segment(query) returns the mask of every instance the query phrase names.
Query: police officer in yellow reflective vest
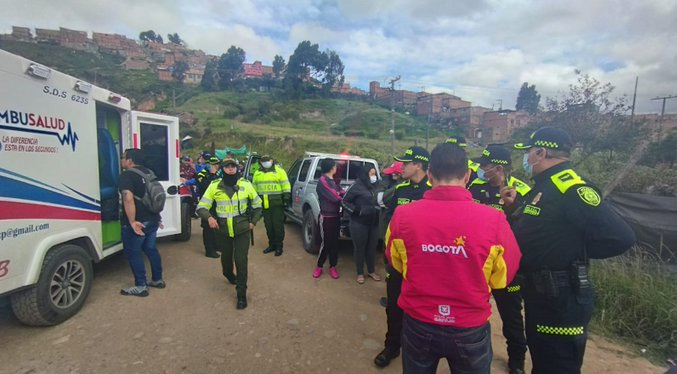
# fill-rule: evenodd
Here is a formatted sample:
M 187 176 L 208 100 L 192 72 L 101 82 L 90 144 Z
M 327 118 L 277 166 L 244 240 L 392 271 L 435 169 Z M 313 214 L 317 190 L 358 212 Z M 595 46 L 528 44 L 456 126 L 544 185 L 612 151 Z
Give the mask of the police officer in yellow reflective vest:
M 528 345 L 533 365 L 532 374 L 579 374 L 582 365 L 587 337 L 587 330 L 594 304 L 594 289 L 588 274 L 588 259 L 600 259 L 620 255 L 631 247 L 635 241 L 635 235 L 629 227 L 603 200 L 597 188 L 584 180 L 573 170 L 569 160 L 572 142 L 568 134 L 559 128 L 544 127 L 534 132 L 528 142 L 516 144 L 515 148 L 525 150 L 523 165 L 526 172 L 532 176 L 535 184 L 522 202 L 515 203 L 516 192 L 514 188 L 504 187 L 501 193 L 507 211 L 514 210 L 514 217 L 512 227 L 522 253 L 522 258 L 519 271 L 523 277 L 521 293 L 525 303 L 525 327 Z
M 260 160 L 260 169 L 253 174 L 253 185 L 256 191 L 262 199 L 263 203 L 263 217 L 269 244 L 267 248 L 262 251 L 265 254 L 275 251 L 275 256 L 280 256 L 283 252 L 283 243 L 285 235 L 284 226 L 284 211 L 290 201 L 291 187 L 286 172 L 278 165 L 274 164 L 273 159 L 267 155 L 263 155 Z
M 511 167 L 511 152 L 501 145 L 489 145 L 483 151 L 482 156 L 472 161 L 479 165 L 477 171 L 478 177 L 470 182 L 468 189 L 471 193 L 474 201 L 494 207 L 502 212 L 504 203 L 501 198 L 500 189 L 506 185 L 515 189 L 517 193 L 516 198 L 519 203 L 530 190 L 529 185 L 510 175 Z M 520 286 L 519 277 L 515 277 L 512 283 L 503 289 L 496 289 L 492 291 L 498 311 L 503 323 L 503 334 L 507 342 L 509 374 L 524 374 L 524 365 L 527 348 L 522 311 L 522 298 L 520 294 Z
M 465 150 L 467 146 L 467 142 L 463 136 L 451 136 L 444 142 L 457 145 Z M 468 167 L 471 171 L 469 182 L 468 187 L 471 182 L 477 178 L 477 173 L 480 165 L 469 158 L 468 159 Z
M 211 183 L 203 195 L 198 207 L 197 212 L 203 220 L 207 220 L 210 227 L 217 230 L 217 247 L 222 251 L 221 260 L 223 274 L 231 284 L 235 284 L 237 293 L 237 309 L 243 309 L 247 307 L 246 291 L 247 287 L 247 273 L 250 232 L 261 217 L 262 201 L 248 180 L 241 178 L 236 160 L 228 157 L 222 161 L 222 178 Z M 215 218 L 210 212 L 210 208 L 216 203 Z M 233 260 L 235 260 L 236 276 L 233 272 Z

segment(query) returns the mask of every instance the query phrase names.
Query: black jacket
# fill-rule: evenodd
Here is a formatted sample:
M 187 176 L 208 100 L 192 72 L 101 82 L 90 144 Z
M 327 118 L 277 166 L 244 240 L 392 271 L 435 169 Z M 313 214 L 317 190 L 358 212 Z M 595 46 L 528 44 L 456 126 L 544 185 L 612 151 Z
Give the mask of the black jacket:
M 514 213 L 514 219 L 512 227 L 522 253 L 520 272 L 525 275 L 543 269 L 559 271 L 568 270 L 573 262 L 590 258 L 600 259 L 618 255 L 629 249 L 635 243 L 635 235 L 628 225 L 603 201 L 600 193 L 595 187 L 585 182 L 572 170 L 569 161 L 546 170 L 534 178 L 535 185 L 524 198 L 524 202 Z
M 365 183 L 362 179 L 358 179 L 347 191 L 343 201 L 348 210 L 352 210 L 351 215 L 351 220 L 364 225 L 378 225 L 378 221 L 380 209 L 374 202 L 374 187 L 368 182 Z
M 339 217 L 340 205 L 344 191 L 335 183 L 334 179 L 329 178 L 324 175 L 322 175 L 318 181 L 316 189 L 319 201 L 320 209 L 320 214 L 325 217 Z

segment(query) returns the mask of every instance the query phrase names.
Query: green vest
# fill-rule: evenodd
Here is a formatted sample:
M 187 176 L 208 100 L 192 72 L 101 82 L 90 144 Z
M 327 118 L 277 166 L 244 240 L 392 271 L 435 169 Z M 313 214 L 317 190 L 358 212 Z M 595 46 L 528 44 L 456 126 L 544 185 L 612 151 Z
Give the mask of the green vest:
M 237 181 L 238 190 L 229 197 L 227 192 L 222 187 L 222 181 L 218 180 L 211 183 L 203 195 L 198 205 L 198 209 L 205 209 L 210 210 L 215 203 L 216 205 L 215 212 L 218 219 L 226 221 L 228 233 L 229 237 L 235 237 L 234 219 L 238 217 L 247 217 L 247 211 L 251 204 L 251 209 L 260 209 L 262 204 L 261 200 L 250 182 L 243 178 Z
M 275 165 L 272 170 L 260 170 L 256 171 L 253 177 L 252 183 L 255 190 L 263 199 L 263 208 L 267 210 L 270 206 L 270 201 L 275 195 L 279 195 L 281 199 L 283 194 L 289 194 L 291 191 L 291 186 L 286 173 L 281 167 Z

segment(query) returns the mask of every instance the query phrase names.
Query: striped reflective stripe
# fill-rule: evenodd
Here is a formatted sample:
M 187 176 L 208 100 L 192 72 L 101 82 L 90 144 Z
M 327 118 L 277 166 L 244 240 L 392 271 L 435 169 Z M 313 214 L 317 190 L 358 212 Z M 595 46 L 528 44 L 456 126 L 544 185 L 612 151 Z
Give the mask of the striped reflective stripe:
M 541 325 L 536 324 L 536 332 L 549 335 L 571 336 L 584 335 L 584 326 L 568 327 L 549 326 Z
M 231 213 L 221 212 L 217 212 L 216 214 L 218 218 L 233 218 L 239 216 L 241 215 L 238 213 Z
M 511 286 L 507 287 L 507 291 L 510 293 L 519 292 L 521 290 L 521 286 L 519 285 L 514 285 L 516 286 Z
M 254 209 L 263 207 L 262 206 L 262 201 L 260 197 L 259 196 L 255 196 L 255 198 L 253 199 L 251 204 Z

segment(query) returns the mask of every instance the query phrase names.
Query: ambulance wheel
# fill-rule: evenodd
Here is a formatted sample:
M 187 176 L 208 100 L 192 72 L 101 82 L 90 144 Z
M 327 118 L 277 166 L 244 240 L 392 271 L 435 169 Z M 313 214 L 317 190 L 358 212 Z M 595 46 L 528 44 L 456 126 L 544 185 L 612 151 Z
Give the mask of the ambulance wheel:
M 68 319 L 77 313 L 83 305 L 90 291 L 93 278 L 92 260 L 85 250 L 77 245 L 67 244 L 56 247 L 48 252 L 44 260 L 38 282 L 35 286 L 11 295 L 11 302 L 13 311 L 18 320 L 27 325 L 40 326 L 56 325 Z
M 303 244 L 304 248 L 308 253 L 313 254 L 317 254 L 319 251 L 320 236 L 318 224 L 314 220 L 312 209 L 308 209 L 304 212 L 303 219 Z
M 191 206 L 191 204 L 187 202 L 183 202 L 181 205 L 181 232 L 173 236 L 172 239 L 175 241 L 186 241 L 190 240 L 192 232 Z

